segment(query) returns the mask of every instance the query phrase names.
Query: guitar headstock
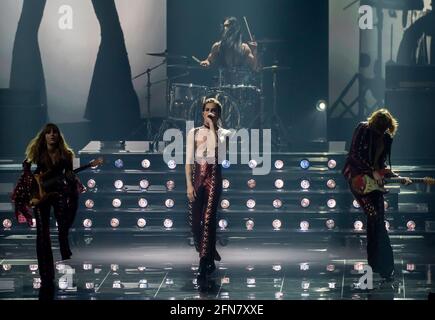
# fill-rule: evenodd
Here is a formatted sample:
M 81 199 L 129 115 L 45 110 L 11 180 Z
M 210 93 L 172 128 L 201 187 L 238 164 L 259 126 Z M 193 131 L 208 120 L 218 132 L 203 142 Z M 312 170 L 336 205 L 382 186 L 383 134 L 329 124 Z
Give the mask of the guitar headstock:
M 435 179 L 430 177 L 425 177 L 424 179 L 424 183 L 427 185 L 435 185 Z
M 96 159 L 95 159 L 90 162 L 90 166 L 93 168 L 95 168 L 104 163 L 104 159 L 101 157 Z

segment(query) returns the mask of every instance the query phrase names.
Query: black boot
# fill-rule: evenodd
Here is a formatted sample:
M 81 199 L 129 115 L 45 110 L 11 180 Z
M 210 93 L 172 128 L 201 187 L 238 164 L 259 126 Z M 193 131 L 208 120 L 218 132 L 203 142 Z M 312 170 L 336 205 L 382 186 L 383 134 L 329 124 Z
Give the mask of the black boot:
M 198 267 L 197 283 L 200 287 L 204 285 L 206 281 L 207 273 L 207 259 L 206 257 L 202 257 L 200 260 L 199 269 Z
M 219 261 L 221 261 L 221 257 L 215 248 L 214 259 L 214 260 Z

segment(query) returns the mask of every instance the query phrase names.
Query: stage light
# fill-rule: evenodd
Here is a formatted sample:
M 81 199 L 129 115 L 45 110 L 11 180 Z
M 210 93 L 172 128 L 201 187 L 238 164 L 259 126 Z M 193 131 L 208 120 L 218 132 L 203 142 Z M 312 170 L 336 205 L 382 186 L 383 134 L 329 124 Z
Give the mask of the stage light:
M 335 208 L 337 204 L 335 199 L 329 199 L 327 202 L 327 204 L 328 208 L 333 209 Z
M 92 264 L 88 263 L 84 263 L 83 266 L 83 270 L 87 271 L 92 270 Z
M 316 107 L 317 111 L 322 112 L 326 111 L 327 107 L 327 102 L 324 100 L 319 100 L 316 105 Z
M 246 284 L 248 285 L 252 285 L 251 286 L 256 284 L 256 279 L 254 278 L 247 278 L 246 280 Z
M 144 208 L 146 208 L 148 205 L 148 201 L 146 199 L 142 198 L 140 198 L 138 202 L 139 207 Z
M 284 295 L 282 292 L 276 292 L 275 295 L 275 299 L 282 299 Z
M 255 225 L 254 221 L 250 219 L 247 221 L 246 222 L 246 228 L 248 231 L 252 231 Z
M 250 209 L 251 209 L 255 208 L 256 204 L 255 200 L 253 199 L 249 199 L 248 201 L 247 199 L 246 206 Z
M 139 288 L 142 289 L 147 289 L 148 287 L 148 281 L 145 279 L 141 279 L 139 282 Z
M 95 287 L 94 283 L 92 282 L 86 282 L 85 287 L 87 290 L 93 290 Z
M 281 265 L 273 265 L 272 268 L 274 271 L 281 271 L 282 267 Z
M 92 209 L 94 206 L 94 201 L 90 199 L 89 199 L 85 201 L 85 207 L 89 209 Z
M 96 185 L 96 181 L 93 179 L 89 179 L 87 182 L 87 186 L 88 188 L 93 189 Z
M 221 229 L 224 230 L 228 227 L 228 221 L 225 219 L 221 219 L 218 224 Z
M 331 289 L 335 289 L 336 287 L 336 283 L 334 282 L 329 282 L 328 284 L 328 288 Z
M 137 220 L 137 226 L 140 228 L 144 228 L 146 225 L 146 220 L 143 218 L 141 218 Z
M 364 226 L 363 222 L 362 222 L 358 220 L 354 222 L 354 230 L 357 231 L 362 231 Z
M 222 163 L 222 167 L 225 169 L 226 169 L 230 168 L 231 164 L 230 161 L 226 160 L 225 159 Z
M 59 289 L 64 290 L 66 290 L 68 287 L 68 279 L 64 277 L 60 277 L 62 278 L 59 278 L 58 283 Z
M 326 184 L 329 189 L 334 189 L 336 188 L 336 184 L 335 180 L 331 179 L 329 179 Z
M 354 263 L 354 270 L 357 271 L 363 271 L 364 269 L 364 263 L 362 262 L 358 262 Z
M 117 272 L 119 269 L 119 265 L 117 264 L 111 264 L 111 271 L 113 272 Z
M 230 203 L 227 199 L 223 199 L 221 202 L 221 208 L 226 209 L 228 209 L 230 205 Z
M 278 179 L 276 180 L 275 180 L 274 184 L 275 188 L 280 189 L 282 189 L 284 185 L 284 181 L 282 179 Z
M 92 220 L 90 219 L 87 219 L 83 220 L 83 226 L 86 228 L 91 228 L 92 226 Z
M 336 160 L 332 159 L 331 158 L 328 162 L 328 168 L 331 169 L 331 170 L 336 168 L 337 164 Z
M 12 268 L 11 264 L 3 264 L 2 266 L 4 271 L 10 271 Z
M 246 270 L 249 271 L 253 271 L 255 269 L 254 266 L 250 265 L 246 267 Z
M 275 219 L 272 223 L 272 225 L 275 230 L 279 230 L 281 228 L 282 224 L 281 220 L 277 219 Z
M 38 265 L 36 264 L 30 264 L 29 266 L 29 270 L 33 272 L 37 271 L 38 269 Z
M 300 270 L 303 271 L 308 271 L 309 269 L 309 263 L 301 263 L 300 266 Z
M 149 186 L 149 181 L 145 179 L 144 179 L 140 181 L 139 186 L 140 184 L 141 189 L 147 189 Z
M 230 181 L 227 179 L 223 179 L 222 182 L 222 188 L 224 189 L 228 189 L 230 186 Z
M 32 218 L 31 228 L 36 228 L 36 219 L 34 218 Z
M 112 206 L 115 208 L 119 208 L 120 206 L 121 208 L 122 202 L 120 199 L 116 198 L 112 200 Z
M 410 231 L 415 231 L 416 225 L 417 224 L 413 221 L 411 220 L 407 222 L 407 230 Z
M 308 290 L 310 287 L 310 282 L 308 281 L 302 281 L 301 284 L 301 288 L 304 290 Z
M 143 159 L 145 160 L 142 160 L 141 164 L 142 168 L 147 169 L 149 168 L 151 164 L 149 160 L 147 159 Z
M 165 228 L 169 229 L 173 227 L 173 220 L 168 218 L 166 219 L 165 219 L 163 224 Z
M 167 278 L 166 277 L 165 284 L 168 285 L 173 285 L 174 283 L 173 279 Z
M 357 200 L 353 200 L 353 204 L 352 202 L 354 208 L 359 209 L 360 207 L 360 205 L 358 201 Z
M 284 166 L 284 162 L 281 160 L 276 160 L 274 164 L 274 165 L 277 170 L 279 170 L 283 169 Z
M 9 219 L 4 219 L 3 222 L 3 227 L 6 229 L 10 229 L 12 226 L 12 221 Z
M 39 278 L 34 278 L 33 281 L 33 289 L 40 289 L 41 285 L 41 279 Z
M 310 166 L 310 162 L 306 159 L 304 159 L 300 161 L 300 167 L 305 170 L 307 170 Z
M 176 168 L 177 164 L 176 163 L 174 160 L 169 160 L 167 164 L 168 168 L 172 170 Z
M 256 181 L 254 179 L 250 179 L 249 181 L 248 179 L 247 185 L 250 189 L 254 189 L 256 186 Z
M 410 272 L 415 271 L 415 267 L 416 268 L 415 264 L 411 264 L 409 262 L 406 266 L 406 270 Z
M 306 231 L 308 230 L 310 225 L 309 226 L 309 222 L 305 221 L 301 221 L 300 224 L 300 230 L 302 231 Z
M 300 184 L 301 188 L 305 190 L 308 190 L 310 188 L 310 184 L 309 180 L 305 180 L 305 179 L 301 181 Z
M 391 226 L 390 225 L 389 221 L 385 221 L 385 227 L 387 231 L 389 231 Z
M 118 159 L 116 160 L 115 160 L 114 164 L 116 168 L 120 169 L 123 168 L 124 164 L 123 160 L 119 159 Z
M 306 198 L 305 198 L 301 200 L 301 206 L 304 208 L 306 208 L 310 206 L 310 200 Z
M 330 219 L 326 221 L 326 227 L 330 230 L 334 229 L 335 227 L 335 221 L 332 219 Z
M 110 222 L 110 224 L 112 228 L 116 228 L 118 227 L 120 223 L 118 219 L 116 218 L 112 218 Z
M 121 180 L 116 180 L 114 183 L 114 187 L 117 189 L 122 189 L 124 185 L 123 181 Z
M 334 272 L 335 270 L 335 265 L 333 264 L 328 264 L 326 268 L 327 271 L 330 272 Z
M 275 199 L 273 202 L 273 207 L 276 209 L 278 209 L 282 207 L 282 201 L 279 199 Z
M 256 168 L 258 164 L 256 160 L 250 160 L 248 164 L 251 169 L 252 169 Z
M 114 280 L 112 287 L 112 288 L 116 289 L 120 289 L 122 288 L 122 284 L 120 280 Z
M 171 191 L 175 189 L 175 182 L 172 180 L 168 180 L 166 183 L 166 187 L 168 191 Z
M 389 203 L 386 201 L 384 201 L 384 210 L 388 210 L 389 206 Z
M 174 204 L 174 200 L 172 199 L 166 199 L 165 202 L 165 206 L 168 208 L 173 208 L 175 203 Z

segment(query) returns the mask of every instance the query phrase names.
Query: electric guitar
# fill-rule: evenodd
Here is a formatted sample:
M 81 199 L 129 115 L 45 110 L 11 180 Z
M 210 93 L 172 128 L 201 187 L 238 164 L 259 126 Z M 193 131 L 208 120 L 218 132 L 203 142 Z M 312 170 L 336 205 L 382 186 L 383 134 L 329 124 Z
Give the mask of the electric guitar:
M 351 180 L 351 187 L 354 192 L 360 195 L 366 195 L 372 192 L 376 191 L 380 191 L 383 193 L 388 193 L 384 186 L 387 183 L 405 183 L 405 178 L 401 177 L 401 178 L 396 177 L 390 178 L 384 178 L 387 174 L 391 174 L 391 170 L 388 169 L 378 170 L 378 172 L 384 180 L 384 184 L 379 185 L 375 179 L 368 175 L 364 175 L 364 174 L 356 176 Z M 412 178 L 412 183 L 423 183 L 427 185 L 435 185 L 435 178 L 426 177 L 424 178 Z
M 67 179 L 72 177 L 68 176 L 67 178 L 67 174 L 63 174 L 45 179 L 49 172 L 49 171 L 39 174 L 34 174 L 34 179 L 36 183 L 33 194 L 30 204 L 33 207 L 42 203 L 48 199 L 52 195 L 56 192 L 47 193 L 46 190 L 53 186 L 58 185 L 62 183 Z M 85 165 L 73 170 L 73 174 L 76 174 L 87 169 L 91 167 L 95 167 L 101 165 L 103 162 L 103 158 L 97 158 L 99 159 L 92 160 L 89 164 Z

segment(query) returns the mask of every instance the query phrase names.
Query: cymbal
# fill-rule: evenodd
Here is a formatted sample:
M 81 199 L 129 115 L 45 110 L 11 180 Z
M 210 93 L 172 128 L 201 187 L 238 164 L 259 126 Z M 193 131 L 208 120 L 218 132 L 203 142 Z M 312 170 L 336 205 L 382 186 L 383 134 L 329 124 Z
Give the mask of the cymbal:
M 281 43 L 285 43 L 289 41 L 282 39 L 275 39 L 266 38 L 262 39 L 256 40 L 257 43 L 262 44 L 270 44 Z
M 150 56 L 161 57 L 167 58 L 180 59 L 188 59 L 188 57 L 183 55 L 173 54 L 169 53 L 166 51 L 162 52 L 156 53 L 148 53 L 146 54 Z
M 167 64 L 167 68 L 181 69 L 196 70 L 206 70 L 208 69 L 199 65 L 193 65 L 175 64 L 169 64 L 168 66 Z
M 267 66 L 260 69 L 263 71 L 276 71 L 287 70 L 291 70 L 292 68 L 288 66 L 270 65 L 272 66 Z

